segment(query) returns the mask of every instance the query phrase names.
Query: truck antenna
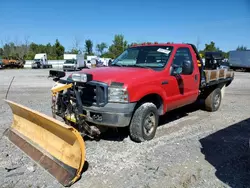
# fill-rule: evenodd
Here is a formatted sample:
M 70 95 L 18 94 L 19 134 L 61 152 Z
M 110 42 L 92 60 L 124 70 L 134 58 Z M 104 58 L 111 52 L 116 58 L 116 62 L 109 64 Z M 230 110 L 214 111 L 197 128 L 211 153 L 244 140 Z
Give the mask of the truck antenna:
M 7 101 L 8 94 L 12 83 L 15 77 L 14 75 L 9 85 L 5 98 Z

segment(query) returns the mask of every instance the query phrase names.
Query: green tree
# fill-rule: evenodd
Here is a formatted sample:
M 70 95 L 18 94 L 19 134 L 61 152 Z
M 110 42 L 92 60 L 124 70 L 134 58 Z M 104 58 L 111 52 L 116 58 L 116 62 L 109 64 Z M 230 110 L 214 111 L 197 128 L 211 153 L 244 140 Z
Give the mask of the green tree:
M 93 42 L 89 39 L 87 40 L 85 40 L 85 50 L 87 53 L 87 55 L 93 55 Z
M 216 51 L 222 51 L 217 47 L 215 46 L 215 42 L 211 41 L 209 44 L 205 44 L 205 46 L 204 50 L 200 50 L 199 52 L 202 56 L 203 58 L 205 53 L 205 52 Z
M 222 52 L 224 58 L 229 58 L 229 52 Z
M 16 58 L 17 54 L 16 53 L 16 47 L 14 43 L 12 42 L 9 43 L 4 45 L 3 48 L 3 57 L 6 58 Z
M 240 46 L 238 46 L 236 50 L 239 51 L 246 51 L 247 49 L 247 47 L 242 45 Z
M 101 57 L 104 58 L 113 58 L 113 55 L 108 52 L 106 52 L 102 54 Z
M 56 55 L 56 59 L 62 59 L 63 57 L 64 52 L 65 50 L 64 46 L 61 45 L 58 39 L 56 39 L 56 41 L 54 45 Z
M 80 50 L 78 49 L 73 48 L 70 52 L 72 54 L 80 54 Z
M 109 51 L 108 53 L 110 54 L 110 58 L 114 58 L 113 59 L 120 55 L 123 51 L 127 49 L 128 45 L 128 42 L 125 40 L 123 35 L 119 34 L 114 36 L 113 44 L 109 47 Z
M 0 57 L 2 57 L 4 52 L 2 47 L 1 49 L 0 47 Z
M 45 48 L 45 53 L 46 51 L 47 55 L 49 55 L 53 54 L 53 48 L 51 44 L 49 43 L 48 43 Z
M 204 50 L 205 52 L 212 51 L 219 51 L 221 50 L 217 47 L 216 47 L 214 42 L 212 41 L 211 40 L 210 44 L 205 44 L 205 49 Z
M 26 56 L 26 60 L 33 60 L 35 55 L 36 54 L 32 51 L 29 51 Z
M 107 48 L 107 44 L 103 42 L 101 43 L 96 45 L 96 49 L 102 57 L 103 54 L 104 52 L 104 48 L 105 50 Z
M 38 45 L 32 42 L 30 45 L 29 49 L 31 50 L 29 51 L 36 53 L 38 50 Z

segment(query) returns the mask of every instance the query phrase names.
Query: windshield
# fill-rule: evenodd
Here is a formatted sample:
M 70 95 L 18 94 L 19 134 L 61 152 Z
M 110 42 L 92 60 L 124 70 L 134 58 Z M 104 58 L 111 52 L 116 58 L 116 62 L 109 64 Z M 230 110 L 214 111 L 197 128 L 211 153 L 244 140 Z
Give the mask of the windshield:
M 113 61 L 111 66 L 122 66 L 141 67 L 158 68 L 162 68 L 166 65 L 168 61 L 173 48 L 172 46 L 139 46 L 141 47 L 137 47 L 129 48 L 126 50 L 118 57 Z
M 73 60 L 67 60 L 66 59 L 65 64 L 73 64 L 77 61 Z

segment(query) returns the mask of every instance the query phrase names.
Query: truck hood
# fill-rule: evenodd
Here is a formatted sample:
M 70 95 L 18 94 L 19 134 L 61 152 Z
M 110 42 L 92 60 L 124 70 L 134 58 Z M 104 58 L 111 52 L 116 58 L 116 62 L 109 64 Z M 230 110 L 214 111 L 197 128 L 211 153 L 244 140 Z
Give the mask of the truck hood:
M 85 69 L 79 72 L 81 72 L 91 74 L 93 75 L 93 80 L 97 81 L 104 82 L 110 85 L 111 82 L 120 82 L 126 84 L 142 79 L 145 81 L 146 78 L 155 76 L 156 75 L 151 73 L 156 73 L 154 70 L 145 68 L 123 67 L 98 67 L 100 68 L 86 69 Z

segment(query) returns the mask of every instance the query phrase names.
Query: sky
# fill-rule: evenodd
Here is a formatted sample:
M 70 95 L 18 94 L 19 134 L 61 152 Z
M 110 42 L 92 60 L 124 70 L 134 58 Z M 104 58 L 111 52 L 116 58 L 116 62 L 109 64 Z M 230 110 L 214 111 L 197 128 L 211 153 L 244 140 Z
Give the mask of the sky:
M 82 47 L 86 39 L 91 39 L 95 45 L 101 42 L 105 42 L 109 45 L 111 44 L 115 34 L 123 34 L 125 38 L 129 43 L 134 42 L 143 42 L 147 41 L 156 42 L 187 42 L 197 44 L 199 49 L 203 49 L 205 44 L 214 41 L 219 48 L 225 51 L 233 50 L 239 45 L 243 45 L 250 48 L 250 0 L 146 0 L 75 0 L 44 0 L 40 1 L 36 0 L 0 0 L 0 46 L 7 41 L 21 41 L 28 37 L 30 42 L 45 44 L 49 42 L 53 44 L 57 38 L 68 51 L 73 47 L 75 38 L 79 41 Z

